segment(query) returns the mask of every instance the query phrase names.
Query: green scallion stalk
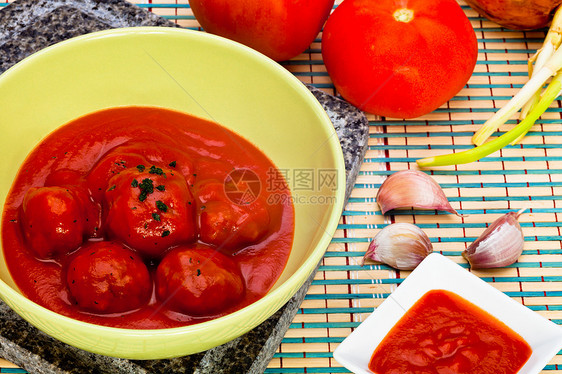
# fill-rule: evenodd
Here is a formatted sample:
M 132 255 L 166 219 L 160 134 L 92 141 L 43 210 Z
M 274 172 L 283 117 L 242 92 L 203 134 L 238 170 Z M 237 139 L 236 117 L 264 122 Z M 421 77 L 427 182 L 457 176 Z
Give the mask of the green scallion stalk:
M 544 85 L 550 77 L 556 75 L 562 67 L 562 48 L 560 48 L 562 37 L 562 6 L 559 6 L 554 15 L 548 32 L 544 40 L 543 45 L 534 56 L 529 59 L 528 63 L 530 79 L 516 95 L 505 105 L 490 118 L 484 124 L 473 136 L 472 141 L 477 147 L 484 144 L 491 135 L 512 116 L 521 108 L 520 121 L 524 120 L 533 108 L 538 102 Z M 524 131 L 520 136 L 511 142 L 512 145 L 518 142 L 527 134 Z
M 562 40 L 562 7 L 558 7 L 551 22 L 551 25 L 545 38 L 542 47 L 528 60 L 528 66 L 529 78 L 531 78 L 537 71 L 541 69 L 552 56 L 557 49 L 561 46 Z M 519 120 L 525 119 L 532 108 L 539 102 L 542 90 L 538 90 L 533 96 L 521 109 Z M 526 134 L 525 132 L 517 139 L 510 143 L 512 145 L 517 144 Z
M 546 37 L 543 46 L 535 55 L 532 59 L 529 59 L 529 76 L 530 78 L 539 70 L 543 67 L 546 62 L 553 54 L 555 50 L 559 47 L 550 42 L 548 37 Z M 520 121 L 524 120 L 527 116 L 533 107 L 539 102 L 541 95 L 542 89 L 538 89 L 535 93 L 531 98 L 521 109 L 520 115 L 519 117 Z M 514 145 L 518 143 L 526 136 L 526 132 L 509 144 Z M 534 67 L 532 64 L 533 60 L 535 63 Z
M 550 41 L 553 39 L 546 37 L 541 49 L 539 49 L 533 57 L 529 59 L 528 64 L 528 73 L 530 79 L 537 71 L 541 69 L 559 46 Z M 533 106 L 537 104 L 540 98 L 541 90 L 538 90 L 530 100 L 522 107 L 519 119 L 523 120 L 531 110 Z
M 502 125 L 528 101 L 529 101 L 536 91 L 540 90 L 548 79 L 558 71 L 545 66 L 536 73 L 510 101 L 492 116 L 475 134 L 472 139 L 472 141 L 475 145 L 480 146 Z M 557 56 L 562 60 L 562 50 Z
M 426 167 L 452 165 L 468 163 L 478 160 L 501 149 L 520 137 L 521 135 L 526 133 L 534 124 L 537 119 L 546 111 L 551 104 L 559 96 L 562 86 L 562 72 L 558 72 L 548 86 L 537 104 L 532 108 L 527 117 L 512 129 L 501 136 L 484 144 L 462 152 L 425 158 L 416 161 L 419 167 Z

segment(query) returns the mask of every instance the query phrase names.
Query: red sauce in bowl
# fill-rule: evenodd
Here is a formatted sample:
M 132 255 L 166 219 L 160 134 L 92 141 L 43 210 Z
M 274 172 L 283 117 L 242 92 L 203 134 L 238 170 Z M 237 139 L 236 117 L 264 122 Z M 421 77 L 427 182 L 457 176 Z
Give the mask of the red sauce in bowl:
M 185 326 L 219 317 L 243 308 L 264 296 L 283 272 L 291 250 L 294 230 L 294 211 L 288 186 L 272 162 L 255 146 L 231 131 L 215 123 L 175 111 L 150 107 L 122 107 L 104 110 L 81 117 L 59 128 L 43 140 L 29 155 L 22 166 L 7 197 L 2 219 L 2 241 L 5 259 L 14 281 L 27 298 L 55 312 L 86 322 L 122 328 L 151 329 Z M 274 177 L 275 190 L 267 189 Z M 280 199 L 269 199 L 273 194 L 282 195 Z
M 516 374 L 529 358 L 532 352 L 528 343 L 509 327 L 485 311 L 454 293 L 443 290 L 432 290 L 423 295 L 407 312 L 389 332 L 375 350 L 369 364 L 369 369 L 377 374 L 402 374 L 406 373 L 449 374 L 463 373 L 472 374 Z

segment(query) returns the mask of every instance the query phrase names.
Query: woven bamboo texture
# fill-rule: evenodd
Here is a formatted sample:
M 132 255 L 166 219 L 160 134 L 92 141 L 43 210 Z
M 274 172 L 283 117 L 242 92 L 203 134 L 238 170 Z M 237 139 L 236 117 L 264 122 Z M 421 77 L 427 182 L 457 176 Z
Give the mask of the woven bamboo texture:
M 518 262 L 506 268 L 473 272 L 517 301 L 558 324 L 562 324 L 562 204 L 558 201 L 562 195 L 562 107 L 560 101 L 556 101 L 519 145 L 507 147 L 475 163 L 454 167 L 444 167 L 433 170 L 431 174 L 443 188 L 451 203 L 464 217 L 430 211 L 406 211 L 383 217 L 375 200 L 377 189 L 387 176 L 399 170 L 416 168 L 414 160 L 423 157 L 471 148 L 470 139 L 479 126 L 513 96 L 527 80 L 527 59 L 540 47 L 546 31 L 520 32 L 507 30 L 483 18 L 459 0 L 471 22 L 478 38 L 479 54 L 475 71 L 465 88 L 455 97 L 436 111 L 418 119 L 405 121 L 368 115 L 370 126 L 369 147 L 349 203 L 344 211 L 337 231 L 300 309 L 265 373 L 348 373 L 333 358 L 333 350 L 357 326 L 408 276 L 408 272 L 394 270 L 384 265 L 359 266 L 361 259 L 372 237 L 382 228 L 392 222 L 410 222 L 418 225 L 429 235 L 435 250 L 468 268 L 460 253 L 492 222 L 502 214 L 523 208 L 528 209 L 520 218 L 525 237 L 524 251 Z M 337 94 L 325 69 L 320 51 L 321 33 L 307 51 L 283 65 L 303 82 L 309 83 L 331 94 Z M 131 2 L 188 28 L 200 29 L 191 11 L 187 0 L 146 0 Z M 544 369 L 542 373 L 562 373 L 562 351 Z M 0 360 L 0 373 L 26 373 L 6 362 Z M 513 120 L 499 130 L 504 132 L 514 124 Z M 10 1 L 1 0 L 0 7 Z

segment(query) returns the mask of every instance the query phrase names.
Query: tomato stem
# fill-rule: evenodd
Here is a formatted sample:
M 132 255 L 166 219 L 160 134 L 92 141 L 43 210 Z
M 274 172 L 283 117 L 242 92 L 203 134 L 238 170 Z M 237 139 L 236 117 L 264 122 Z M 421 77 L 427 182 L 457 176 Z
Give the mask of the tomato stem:
M 414 11 L 410 9 L 406 8 L 401 8 L 396 10 L 393 14 L 394 17 L 396 21 L 400 22 L 407 23 L 413 20 L 414 16 Z

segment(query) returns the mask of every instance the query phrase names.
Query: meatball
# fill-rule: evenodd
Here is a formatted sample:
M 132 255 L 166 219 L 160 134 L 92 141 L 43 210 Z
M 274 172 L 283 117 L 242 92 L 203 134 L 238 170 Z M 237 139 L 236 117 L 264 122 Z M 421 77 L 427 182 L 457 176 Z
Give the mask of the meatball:
M 163 169 L 155 166 L 147 167 L 140 164 L 138 168 L 128 169 L 110 179 L 109 186 L 105 192 L 104 202 L 106 209 L 106 231 L 110 237 L 120 239 L 126 244 L 148 257 L 159 257 L 165 250 L 174 245 L 190 242 L 194 240 L 196 235 L 195 218 L 195 204 L 190 190 L 185 179 L 182 175 L 169 169 Z
M 47 176 L 45 182 L 45 186 L 76 186 L 84 184 L 83 176 L 80 172 L 70 169 L 59 169 L 52 172 Z
M 188 184 L 189 185 L 193 184 L 195 179 L 195 170 L 193 162 L 189 155 L 180 149 L 170 144 L 163 145 L 150 140 L 135 140 L 123 144 L 118 148 L 122 152 L 126 152 L 130 154 L 138 154 L 145 158 L 149 164 L 164 165 L 172 170 L 179 173 L 185 177 Z
M 157 297 L 167 306 L 171 309 L 181 313 L 197 316 L 211 316 L 225 311 L 241 300 L 245 292 L 245 284 L 237 264 L 229 257 L 209 247 L 199 245 L 197 246 L 180 246 L 169 252 L 162 260 L 157 268 L 155 281 Z
M 196 180 L 202 181 L 212 179 L 223 182 L 227 177 L 230 172 L 234 170 L 233 166 L 229 163 L 222 160 L 215 159 L 210 157 L 199 157 L 195 166 Z
M 208 181 L 198 185 L 196 192 L 197 196 L 200 236 L 201 241 L 217 246 L 220 250 L 229 253 L 233 253 L 240 249 L 258 242 L 267 234 L 270 218 L 265 201 L 259 197 L 247 204 L 240 205 L 230 200 L 225 193 L 223 184 L 215 181 Z
M 147 303 L 152 293 L 152 281 L 146 265 L 136 253 L 120 244 L 114 242 L 103 241 L 92 243 L 82 248 L 72 259 L 68 265 L 66 279 L 70 293 L 75 302 L 81 310 L 102 314 L 124 312 L 136 309 Z
M 116 147 L 97 162 L 87 176 L 87 182 L 94 199 L 99 202 L 103 199 L 104 192 L 107 188 L 110 179 L 114 176 L 127 169 L 134 168 L 138 165 L 143 165 L 147 163 L 146 159 L 140 155 L 123 150 L 119 147 Z
M 97 200 L 101 199 L 110 179 L 117 174 L 127 169 L 134 168 L 139 165 L 163 165 L 171 169 L 184 176 L 189 185 L 194 183 L 195 175 L 193 163 L 190 157 L 179 149 L 169 145 L 164 147 L 150 140 L 135 140 L 126 142 L 108 151 L 94 166 L 88 176 L 88 183 L 94 196 Z
M 101 205 L 93 200 L 88 188 L 87 183 L 83 175 L 76 171 L 68 169 L 59 169 L 48 175 L 45 182 L 45 187 L 57 186 L 65 188 L 74 195 L 82 209 L 84 220 L 84 236 L 92 238 L 101 237 L 102 233 L 100 229 L 101 223 Z
M 83 243 L 83 234 L 85 230 L 85 220 L 80 201 L 67 188 L 52 186 L 50 187 L 31 188 L 24 197 L 21 212 L 22 231 L 24 238 L 32 252 L 39 258 L 48 259 L 66 254 L 78 248 Z

